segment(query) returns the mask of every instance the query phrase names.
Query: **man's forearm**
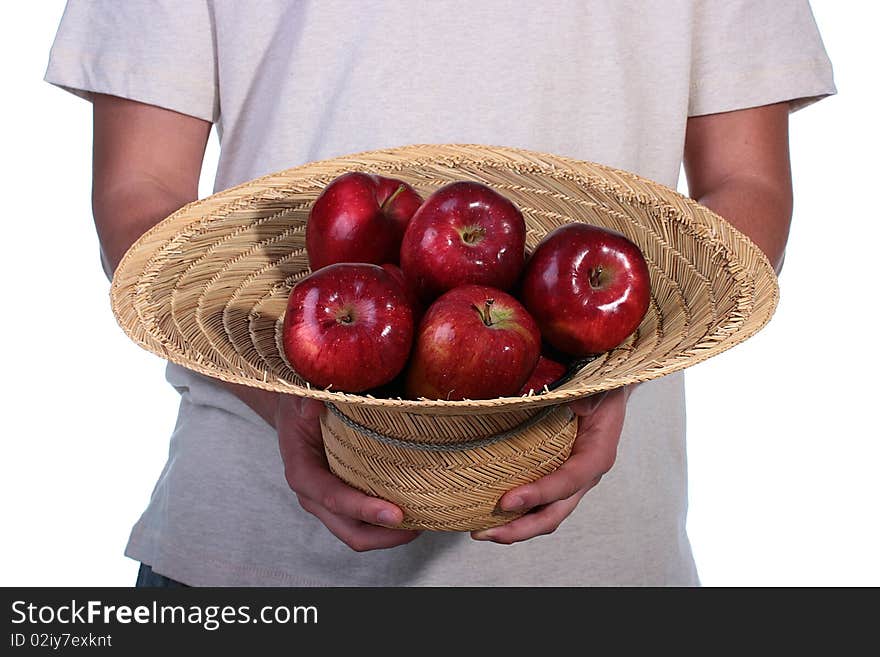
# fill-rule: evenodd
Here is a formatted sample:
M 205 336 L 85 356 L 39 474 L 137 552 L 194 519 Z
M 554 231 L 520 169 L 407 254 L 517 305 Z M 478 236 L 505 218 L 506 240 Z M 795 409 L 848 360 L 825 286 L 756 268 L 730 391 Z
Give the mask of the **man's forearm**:
M 715 211 L 752 239 L 767 256 L 776 271 L 780 270 L 790 225 L 792 205 L 792 190 L 788 142 L 789 103 L 783 102 L 752 108 L 688 118 L 683 161 L 691 194 L 698 201 Z
M 108 278 L 112 278 L 113 273 L 127 250 L 138 238 L 173 212 L 194 199 L 177 195 L 155 183 L 146 180 L 142 182 L 129 184 L 116 189 L 96 189 L 93 193 L 93 213 L 100 242 L 102 265 Z
M 709 191 L 696 200 L 720 215 L 749 237 L 767 256 L 775 270 L 779 272 L 782 266 L 785 248 L 788 237 L 792 210 L 790 193 L 785 189 L 750 178 L 730 178 L 716 188 Z
M 100 239 L 102 262 L 106 275 L 110 278 L 127 250 L 139 237 L 166 217 L 194 199 L 176 195 L 156 184 L 146 181 L 117 190 L 96 190 L 93 199 L 93 208 Z M 274 427 L 279 394 L 245 386 L 222 382 L 223 385 L 252 409 L 269 424 Z

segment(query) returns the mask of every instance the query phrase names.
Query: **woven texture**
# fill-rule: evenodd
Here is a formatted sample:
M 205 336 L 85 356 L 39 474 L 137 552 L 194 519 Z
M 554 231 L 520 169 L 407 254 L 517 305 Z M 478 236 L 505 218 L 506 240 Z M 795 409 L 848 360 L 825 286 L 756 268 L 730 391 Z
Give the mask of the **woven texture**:
M 538 422 L 499 441 L 483 447 L 438 452 L 400 447 L 377 441 L 350 427 L 333 414 L 326 414 L 322 421 L 322 432 L 328 461 L 333 472 L 354 487 L 397 504 L 405 513 L 403 528 L 456 531 L 468 531 L 496 526 L 519 516 L 519 512 L 502 512 L 496 507 L 500 497 L 515 486 L 530 482 L 555 470 L 569 455 L 576 432 L 576 422 L 568 407 L 562 406 L 553 409 Z M 378 424 L 390 424 L 382 421 L 383 416 L 397 425 L 398 436 L 411 439 L 415 436 L 433 442 L 442 435 L 444 446 L 453 445 L 455 439 L 470 442 L 511 428 L 509 414 L 445 415 L 433 421 L 429 415 L 400 413 L 396 410 L 380 409 Z M 358 416 L 360 408 L 354 408 L 351 415 Z
M 751 241 L 714 213 L 670 189 L 627 172 L 542 153 L 473 145 L 419 145 L 354 155 L 305 165 L 245 183 L 184 207 L 146 233 L 130 249 L 115 273 L 110 294 L 115 317 L 132 340 L 159 356 L 206 375 L 231 382 L 329 401 L 363 427 L 402 439 L 435 442 L 469 441 L 513 428 L 543 406 L 561 404 L 603 390 L 659 377 L 702 361 L 747 339 L 769 322 L 778 300 L 777 280 L 766 258 Z M 465 401 L 384 399 L 311 388 L 289 366 L 280 347 L 280 331 L 287 298 L 293 284 L 309 273 L 305 248 L 305 225 L 311 203 L 331 179 L 354 169 L 403 179 L 425 196 L 452 180 L 476 180 L 494 188 L 519 206 L 527 222 L 527 248 L 532 249 L 551 229 L 570 221 L 583 221 L 612 228 L 628 236 L 642 249 L 651 271 L 652 303 L 639 329 L 623 344 L 585 366 L 565 384 L 547 394 Z M 554 428 L 557 438 L 547 428 L 566 414 L 562 409 L 516 437 L 482 448 L 435 454 L 406 450 L 372 440 L 328 414 L 322 421 L 329 461 L 335 472 L 357 487 L 396 501 L 405 508 L 408 526 L 467 530 L 496 524 L 508 519 L 492 510 L 502 491 L 554 469 L 570 450 L 574 421 Z

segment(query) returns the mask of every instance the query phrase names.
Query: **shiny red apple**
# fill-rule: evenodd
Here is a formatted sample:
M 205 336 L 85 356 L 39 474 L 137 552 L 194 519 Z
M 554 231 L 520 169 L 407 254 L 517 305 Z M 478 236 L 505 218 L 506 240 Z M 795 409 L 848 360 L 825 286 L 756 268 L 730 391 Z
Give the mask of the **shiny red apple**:
M 549 386 L 563 377 L 567 370 L 566 366 L 542 355 L 541 354 L 537 364 L 526 382 L 521 388 L 519 392 L 520 395 L 526 395 L 533 390 L 535 394 L 539 394 L 543 391 L 545 386 Z
M 526 228 L 522 214 L 512 202 L 486 185 L 474 182 L 462 181 L 443 186 L 428 197 L 409 222 L 401 245 L 400 264 L 404 273 L 414 284 L 421 298 L 429 302 L 441 294 L 461 285 L 474 284 L 509 290 L 516 282 L 523 268 Z
M 421 197 L 404 181 L 358 172 L 352 172 L 338 177 L 328 184 L 313 204 L 306 227 L 306 245 L 310 266 L 313 271 L 331 264 L 345 262 L 360 262 L 377 264 L 398 263 L 401 241 L 408 223 L 422 202 Z
M 389 383 L 404 369 L 411 348 L 413 333 L 412 313 L 404 290 L 393 277 L 377 265 L 342 263 L 322 268 L 298 282 L 291 291 L 283 324 L 282 342 L 285 354 L 292 368 L 313 386 L 348 392 L 359 392 Z
M 649 270 L 640 249 L 626 237 L 614 231 L 583 223 L 571 223 L 555 229 L 541 241 L 526 266 L 522 279 L 519 297 L 537 322 L 545 340 L 557 349 L 576 358 L 607 351 L 619 345 L 639 326 L 649 306 L 651 289 Z
M 454 289 L 439 297 L 428 309 L 417 331 L 413 352 L 406 378 L 406 392 L 409 397 L 452 400 L 490 398 L 516 395 L 534 368 L 540 354 L 541 337 L 537 325 L 518 301 L 500 290 L 484 286 L 466 285 Z

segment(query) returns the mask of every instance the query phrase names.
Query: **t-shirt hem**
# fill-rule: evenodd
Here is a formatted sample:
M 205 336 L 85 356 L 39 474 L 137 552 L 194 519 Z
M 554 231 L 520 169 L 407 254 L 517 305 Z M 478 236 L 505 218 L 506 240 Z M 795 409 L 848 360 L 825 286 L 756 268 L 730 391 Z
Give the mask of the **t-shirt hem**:
M 154 572 L 190 586 L 201 587 L 323 587 L 346 586 L 335 582 L 325 581 L 294 575 L 286 571 L 230 562 L 203 553 L 198 555 L 165 543 L 157 550 L 152 550 L 148 547 L 151 541 L 144 536 L 134 532 L 124 552 L 125 556 L 150 566 Z M 366 586 L 353 582 L 347 586 Z
M 155 573 L 193 587 L 261 587 L 278 588 L 291 587 L 314 588 L 393 588 L 474 586 L 479 587 L 536 586 L 532 584 L 513 582 L 508 584 L 399 583 L 389 583 L 352 581 L 340 581 L 337 576 L 332 580 L 301 576 L 282 569 L 264 567 L 228 561 L 202 552 L 196 554 L 190 550 L 164 542 L 160 545 L 136 526 L 125 550 L 125 556 L 150 566 Z M 656 568 L 655 573 L 667 573 L 660 579 L 647 573 L 641 580 L 624 583 L 616 582 L 613 577 L 603 583 L 552 585 L 547 586 L 572 586 L 584 588 L 649 587 L 693 588 L 702 586 L 690 552 L 690 547 L 686 545 L 687 558 L 682 561 L 679 570 L 669 570 L 667 566 Z

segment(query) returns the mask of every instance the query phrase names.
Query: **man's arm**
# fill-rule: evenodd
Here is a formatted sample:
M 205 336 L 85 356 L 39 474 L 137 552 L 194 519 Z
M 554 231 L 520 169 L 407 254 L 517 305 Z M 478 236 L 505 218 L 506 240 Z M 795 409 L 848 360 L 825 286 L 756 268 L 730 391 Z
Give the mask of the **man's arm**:
M 176 210 L 197 198 L 200 170 L 211 126 L 209 122 L 165 109 L 112 96 L 96 94 L 93 99 L 94 134 L 92 208 L 101 246 L 102 264 L 109 279 L 129 246 L 147 230 Z
M 765 252 L 777 271 L 781 266 L 791 215 L 791 185 L 787 134 L 788 104 L 778 104 L 758 108 L 692 118 L 688 121 L 685 151 L 685 167 L 692 196 L 724 217 L 746 234 Z M 630 387 L 581 400 L 571 406 L 578 417 L 578 433 L 569 458 L 559 469 L 535 482 L 508 491 L 499 502 L 504 510 L 530 509 L 529 513 L 505 525 L 473 533 L 473 538 L 507 544 L 521 541 L 552 532 L 572 513 L 586 493 L 613 467 L 625 416 Z
M 684 156 L 684 164 L 691 196 L 723 217 L 752 239 L 765 253 L 778 273 L 781 268 L 790 224 L 792 208 L 792 190 L 788 141 L 788 102 L 737 111 L 696 117 L 688 119 Z
M 127 249 L 147 230 L 184 205 L 197 199 L 200 171 L 211 127 L 209 122 L 169 110 L 113 96 L 99 94 L 93 97 L 94 134 L 92 207 L 97 231 L 100 239 L 102 263 L 106 275 L 110 278 Z M 273 427 L 275 423 L 278 394 L 231 384 L 225 385 Z
M 110 278 L 126 251 L 144 232 L 181 207 L 197 198 L 199 174 L 211 125 L 206 121 L 165 109 L 112 96 L 96 95 L 94 100 L 93 212 L 101 246 L 102 260 L 105 272 Z M 304 509 L 319 518 L 332 533 L 355 550 L 387 548 L 414 540 L 419 532 L 391 529 L 377 524 L 393 526 L 401 523 L 404 514 L 397 506 L 351 488 L 330 472 L 324 454 L 318 419 L 321 405 L 313 401 L 233 384 L 223 384 L 278 431 L 279 445 L 287 479 Z

